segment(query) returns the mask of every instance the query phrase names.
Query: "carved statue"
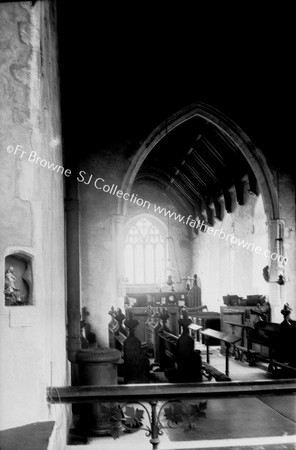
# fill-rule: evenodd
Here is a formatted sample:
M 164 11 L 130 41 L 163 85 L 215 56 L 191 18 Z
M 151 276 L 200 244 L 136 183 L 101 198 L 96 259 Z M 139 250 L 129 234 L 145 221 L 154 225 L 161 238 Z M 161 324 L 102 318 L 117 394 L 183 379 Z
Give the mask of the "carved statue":
M 14 274 L 14 269 L 12 266 L 7 269 L 5 276 L 5 281 L 4 292 L 6 300 L 8 300 L 14 304 L 21 304 L 22 302 L 20 297 L 21 296 L 16 293 L 20 290 L 16 288 L 15 284 L 16 280 L 16 276 Z
M 168 275 L 168 280 L 167 278 L 166 284 L 169 286 L 171 286 L 171 291 L 175 291 L 174 286 L 173 286 L 175 283 L 171 275 Z
M 281 311 L 282 316 L 283 314 L 284 320 L 284 321 L 288 321 L 289 323 L 290 319 L 290 315 L 292 310 L 289 305 L 288 303 L 285 303 L 282 310 Z

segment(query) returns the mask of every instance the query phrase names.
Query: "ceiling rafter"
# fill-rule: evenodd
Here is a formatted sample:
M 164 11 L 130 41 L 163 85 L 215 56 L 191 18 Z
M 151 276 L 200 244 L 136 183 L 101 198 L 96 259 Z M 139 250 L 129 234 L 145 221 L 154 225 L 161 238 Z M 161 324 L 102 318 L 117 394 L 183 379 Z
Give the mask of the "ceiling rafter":
M 195 186 L 192 182 L 186 175 L 185 173 L 176 168 L 175 176 L 179 176 L 181 178 L 185 185 L 189 186 L 192 191 L 194 192 L 197 197 L 201 198 L 203 197 L 201 193 Z
M 195 206 L 196 202 L 194 198 L 189 194 L 186 188 L 187 187 L 184 187 L 182 182 L 180 181 L 182 180 L 176 180 L 176 179 L 172 177 L 170 182 L 175 185 L 178 190 L 184 195 L 193 206 Z
M 149 154 L 143 164 L 137 178 L 159 181 L 158 186 L 167 193 L 176 205 L 186 207 L 188 211 L 197 211 L 196 216 L 204 218 L 211 225 L 217 220 L 222 220 L 226 211 L 231 212 L 239 205 L 246 204 L 250 193 L 258 195 L 258 184 L 255 176 L 248 162 L 242 154 L 235 141 L 221 130 L 209 123 L 205 124 L 200 118 L 195 118 L 179 126 L 161 140 Z
M 167 194 L 171 199 L 172 197 L 173 202 L 178 205 L 178 209 L 183 212 L 185 216 L 187 214 L 193 213 L 194 209 L 193 205 L 186 199 L 178 193 L 176 189 L 170 184 L 166 189 Z
M 225 163 L 223 158 L 220 154 L 215 148 L 208 140 L 208 139 L 204 137 L 202 140 L 202 141 L 205 146 L 215 159 L 219 162 L 221 166 L 225 169 L 227 168 L 227 165 Z
M 194 167 L 184 160 L 185 161 L 182 161 L 181 165 L 185 166 L 186 168 L 201 185 L 205 188 L 207 187 L 207 185 L 202 178 L 202 177 L 197 170 L 196 167 Z
M 205 162 L 203 158 L 199 155 L 197 151 L 194 149 L 192 153 L 193 157 L 198 164 L 202 167 L 204 171 L 208 176 L 210 178 L 215 182 L 219 182 L 212 169 L 209 165 L 209 164 Z

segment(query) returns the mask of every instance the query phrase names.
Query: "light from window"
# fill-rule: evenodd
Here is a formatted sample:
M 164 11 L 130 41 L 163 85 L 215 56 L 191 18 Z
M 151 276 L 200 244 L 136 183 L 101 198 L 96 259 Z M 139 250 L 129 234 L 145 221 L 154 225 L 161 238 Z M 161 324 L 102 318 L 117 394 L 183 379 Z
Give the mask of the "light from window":
M 126 235 L 125 242 L 125 272 L 128 283 L 133 284 L 158 284 L 165 279 L 166 244 L 165 236 L 160 232 L 159 228 L 146 218 L 142 218 L 130 227 Z

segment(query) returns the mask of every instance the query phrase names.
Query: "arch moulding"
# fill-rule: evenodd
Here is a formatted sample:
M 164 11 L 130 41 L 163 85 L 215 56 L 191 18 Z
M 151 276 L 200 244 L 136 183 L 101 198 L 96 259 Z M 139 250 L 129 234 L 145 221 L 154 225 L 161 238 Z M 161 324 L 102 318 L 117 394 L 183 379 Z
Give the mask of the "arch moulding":
M 219 111 L 211 106 L 201 103 L 194 103 L 180 110 L 154 129 L 140 147 L 134 156 L 125 176 L 122 185 L 122 191 L 130 193 L 132 185 L 141 166 L 146 158 L 156 145 L 167 135 L 173 130 L 187 121 L 195 117 L 199 117 L 216 127 L 230 139 L 241 152 L 248 162 L 252 169 L 257 179 L 263 199 L 264 207 L 268 220 L 275 220 L 279 218 L 278 197 L 271 171 L 261 150 L 254 146 L 251 140 L 237 124 Z M 125 215 L 127 206 L 126 202 L 122 198 L 118 198 L 118 214 Z

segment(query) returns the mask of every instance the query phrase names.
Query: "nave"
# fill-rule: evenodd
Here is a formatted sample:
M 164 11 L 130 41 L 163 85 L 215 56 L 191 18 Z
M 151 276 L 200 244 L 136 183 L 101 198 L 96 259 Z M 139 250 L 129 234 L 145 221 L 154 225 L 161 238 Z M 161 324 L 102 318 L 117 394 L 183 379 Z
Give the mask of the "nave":
M 244 25 L 247 10 L 215 15 L 212 6 L 209 18 L 177 3 L 174 20 L 169 17 L 174 5 L 170 4 L 162 17 L 158 7 L 141 5 L 144 10 L 111 4 L 110 14 L 85 2 L 41 0 L 28 2 L 0 1 L 1 42 L 0 91 L 1 142 L 0 163 L 0 254 L 2 265 L 0 315 L 0 448 L 4 450 L 44 450 L 64 450 L 72 438 L 82 436 L 70 433 L 80 420 L 80 431 L 89 445 L 121 447 L 185 448 L 244 445 L 240 439 L 254 439 L 244 446 L 269 446 L 265 437 L 288 447 L 295 434 L 292 410 L 295 392 L 295 350 L 294 327 L 296 307 L 296 242 L 295 167 L 291 151 L 295 140 L 291 115 L 291 52 L 284 32 L 277 33 L 281 8 L 277 7 L 274 23 L 254 9 Z M 99 409 L 105 401 L 119 405 L 115 408 Z M 143 402 L 145 409 L 129 402 Z M 219 442 L 212 443 L 216 431 Z M 114 440 L 110 432 L 121 435 Z

